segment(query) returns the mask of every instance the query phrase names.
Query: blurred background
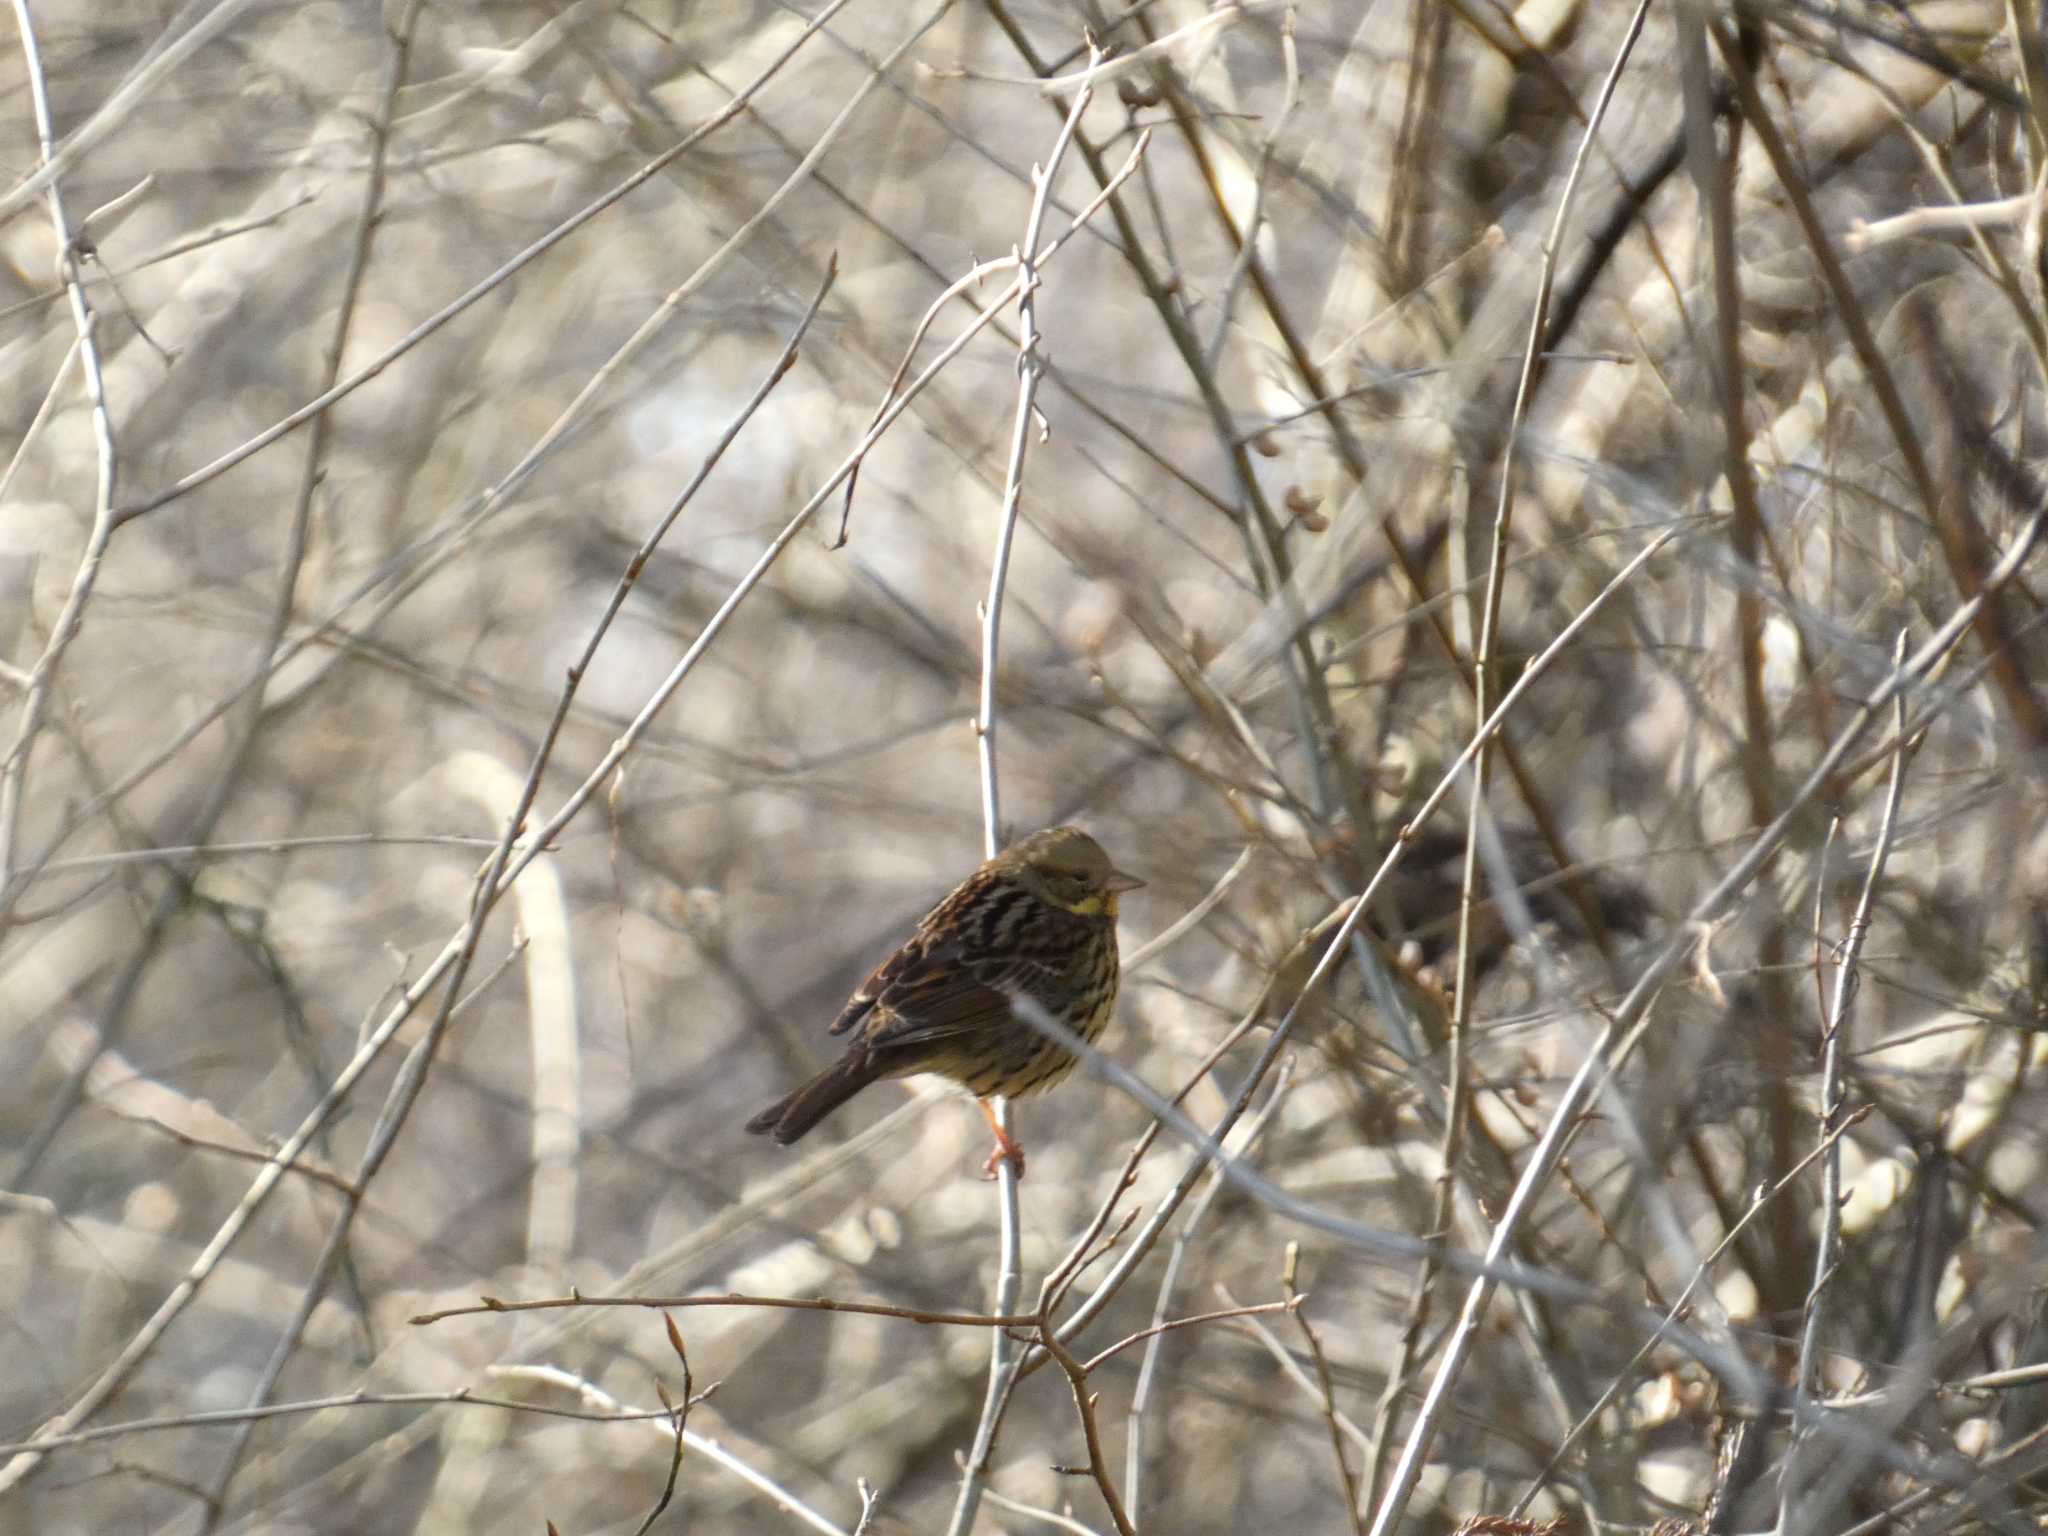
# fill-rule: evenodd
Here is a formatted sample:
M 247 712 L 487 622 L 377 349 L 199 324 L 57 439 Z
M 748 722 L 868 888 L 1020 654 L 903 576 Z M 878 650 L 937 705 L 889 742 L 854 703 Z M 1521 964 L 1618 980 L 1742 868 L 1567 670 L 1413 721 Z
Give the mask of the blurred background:
M 1263 4 L 312 3 L 18 0 L 8 17 L 0 352 L 0 1520 L 18 1531 L 892 1531 L 1448 1529 L 1476 1515 L 1603 1529 L 2040 1529 L 2046 1476 L 2041 1029 L 2048 1014 L 2048 645 L 2029 519 L 2042 507 L 2044 57 L 2037 6 L 1977 0 L 1646 7 L 1564 0 Z M 1225 1179 L 1099 1071 L 1022 1105 L 1021 1308 L 1078 1242 L 1087 1264 L 1050 1310 L 1088 1374 L 1096 1449 L 1058 1366 L 1024 1375 L 963 1498 L 988 1378 L 988 1328 L 753 1306 L 674 1308 L 696 1403 L 666 1507 L 685 1368 L 652 1310 L 413 1317 L 495 1296 L 752 1294 L 983 1314 L 996 1298 L 999 1205 L 971 1104 L 885 1083 L 788 1150 L 741 1133 L 744 1119 L 837 1051 L 823 1031 L 850 989 L 981 856 L 980 628 L 1017 418 L 1020 323 L 1012 301 L 943 363 L 842 487 L 825 492 L 887 401 L 1002 297 L 1034 206 L 1033 165 L 1051 165 L 1036 302 L 1038 382 L 995 679 L 1004 837 L 1073 820 L 1149 885 L 1123 902 L 1124 999 L 1104 1049 L 1265 1183 Z M 1513 709 L 1488 765 L 1469 944 L 1456 942 L 1471 781 L 1418 821 L 1488 700 L 1594 608 Z M 1538 1168 L 1504 1254 L 1557 1283 L 1500 1289 L 1454 1354 L 1448 1336 L 1518 1178 Z M 1312 993 L 1302 986 L 1405 825 L 1415 837 Z M 548 841 L 507 890 L 479 884 L 515 817 Z M 1892 705 L 1892 658 L 1958 620 Z M 1374 1234 L 1443 1239 L 1446 1267 L 1373 1247 Z M 1305 1302 L 1132 1339 L 1155 1322 L 1287 1301 Z M 1095 41 L 1109 59 L 1056 160 Z M 1534 1149 L 1554 1117 L 1573 1137 L 1554 1169 Z

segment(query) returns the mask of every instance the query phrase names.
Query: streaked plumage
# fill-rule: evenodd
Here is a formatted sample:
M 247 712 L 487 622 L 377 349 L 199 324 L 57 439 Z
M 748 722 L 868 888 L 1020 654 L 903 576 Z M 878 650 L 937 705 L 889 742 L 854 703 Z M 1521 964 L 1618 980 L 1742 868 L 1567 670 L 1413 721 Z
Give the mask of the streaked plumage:
M 1092 1043 L 1113 1016 L 1119 976 L 1115 929 L 1118 895 L 1143 883 L 1118 871 L 1094 839 L 1074 827 L 1057 827 L 1028 837 L 983 865 L 927 915 L 911 938 L 867 977 L 830 1027 L 830 1034 L 852 1036 L 841 1059 L 749 1121 L 745 1129 L 789 1145 L 861 1089 L 883 1078 L 931 1072 L 952 1078 L 980 1098 L 1026 1096 L 1051 1087 L 1072 1071 L 1075 1056 L 1011 1010 L 1012 996 L 1030 997 L 1052 1017 Z M 998 1131 L 998 1147 L 989 1164 L 1013 1156 L 1021 1174 L 1022 1150 Z

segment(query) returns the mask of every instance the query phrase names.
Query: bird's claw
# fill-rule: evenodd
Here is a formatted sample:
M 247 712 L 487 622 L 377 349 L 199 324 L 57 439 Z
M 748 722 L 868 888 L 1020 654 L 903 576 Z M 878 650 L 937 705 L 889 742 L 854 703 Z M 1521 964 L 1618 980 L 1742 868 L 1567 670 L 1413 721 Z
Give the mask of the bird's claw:
M 983 1175 L 985 1179 L 992 1180 L 998 1178 L 1000 1168 L 1006 1163 L 1010 1165 L 1019 1181 L 1024 1177 L 1026 1162 L 1024 1150 L 1019 1142 L 1008 1138 L 996 1144 L 984 1162 Z
M 1021 1144 L 1006 1132 L 997 1117 L 993 1104 L 985 1097 L 976 1101 L 995 1140 L 995 1145 L 983 1166 L 983 1177 L 990 1180 L 997 1178 L 999 1168 L 1005 1163 L 1009 1163 L 1019 1181 L 1023 1178 L 1025 1170 L 1025 1155 Z

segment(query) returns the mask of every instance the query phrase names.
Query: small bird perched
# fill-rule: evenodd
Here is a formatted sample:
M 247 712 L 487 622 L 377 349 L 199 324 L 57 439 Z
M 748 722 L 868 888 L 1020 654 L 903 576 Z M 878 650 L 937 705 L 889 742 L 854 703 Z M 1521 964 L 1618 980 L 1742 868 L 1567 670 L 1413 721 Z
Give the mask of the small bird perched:
M 878 1079 L 930 1072 L 952 1078 L 977 1096 L 998 1142 L 985 1172 L 1008 1160 L 1022 1177 L 1023 1149 L 998 1126 L 988 1099 L 1033 1094 L 1060 1082 L 1076 1064 L 1074 1054 L 1012 1010 L 1012 998 L 1024 998 L 1091 1043 L 1111 1020 L 1120 980 L 1115 923 L 1118 895 L 1145 883 L 1117 870 L 1097 842 L 1076 827 L 1062 826 L 1035 833 L 983 864 L 924 918 L 913 935 L 867 977 L 830 1027 L 830 1034 L 853 1036 L 841 1059 L 746 1123 L 746 1130 L 790 1145 L 852 1096 Z

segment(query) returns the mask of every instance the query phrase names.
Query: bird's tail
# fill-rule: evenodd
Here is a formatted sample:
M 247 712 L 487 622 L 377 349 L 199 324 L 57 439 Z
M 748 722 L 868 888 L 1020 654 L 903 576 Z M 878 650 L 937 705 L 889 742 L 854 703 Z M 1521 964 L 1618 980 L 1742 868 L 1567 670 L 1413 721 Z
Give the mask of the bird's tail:
M 749 1133 L 769 1135 L 777 1144 L 788 1145 L 808 1133 L 821 1119 L 882 1076 L 868 1051 L 856 1048 L 748 1121 L 745 1128 Z

